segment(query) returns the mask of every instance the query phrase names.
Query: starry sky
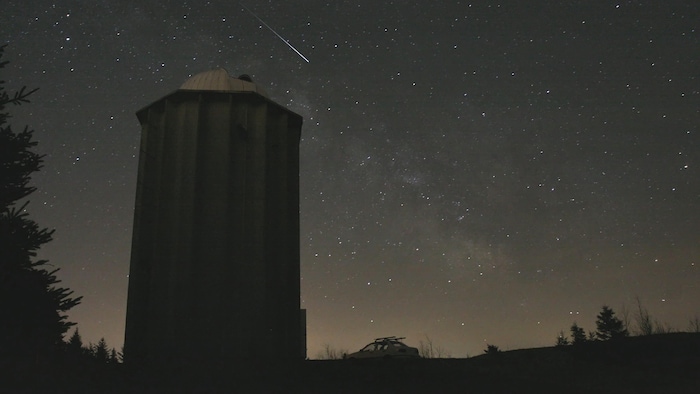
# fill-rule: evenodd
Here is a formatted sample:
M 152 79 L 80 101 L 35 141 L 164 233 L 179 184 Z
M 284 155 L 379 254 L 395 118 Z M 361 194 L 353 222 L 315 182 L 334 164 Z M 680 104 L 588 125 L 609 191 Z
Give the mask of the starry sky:
M 69 313 L 87 343 L 103 338 L 119 349 L 123 341 L 140 128 L 134 112 L 173 91 L 194 74 L 223 66 L 233 76 L 247 73 L 278 103 L 303 116 L 300 181 L 302 306 L 307 309 L 308 355 L 313 358 L 326 346 L 354 351 L 378 336 L 406 336 L 410 346 L 429 339 L 448 356 L 480 355 L 489 343 L 504 350 L 553 345 L 559 332 L 575 322 L 590 331 L 602 304 L 633 310 L 638 296 L 655 320 L 681 331 L 700 313 L 700 11 L 697 1 L 390 1 L 246 0 L 242 5 L 235 1 L 7 1 L 3 2 L 0 18 L 0 42 L 9 44 L 4 59 L 12 62 L 1 72 L 8 88 L 40 87 L 29 105 L 11 108 L 15 130 L 29 124 L 46 159 L 27 210 L 40 225 L 55 229 L 54 239 L 39 254 L 61 269 L 59 278 L 85 300 Z

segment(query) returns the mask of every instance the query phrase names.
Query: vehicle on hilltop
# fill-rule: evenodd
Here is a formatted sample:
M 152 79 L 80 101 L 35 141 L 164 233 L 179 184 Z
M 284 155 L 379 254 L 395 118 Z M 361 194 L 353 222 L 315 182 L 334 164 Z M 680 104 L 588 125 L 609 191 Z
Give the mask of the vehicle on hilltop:
M 419 358 L 420 356 L 417 348 L 411 347 L 402 342 L 405 337 L 398 337 L 393 336 L 389 337 L 378 338 L 358 351 L 344 356 L 348 359 L 372 359 L 381 358 L 385 359 L 398 358 Z

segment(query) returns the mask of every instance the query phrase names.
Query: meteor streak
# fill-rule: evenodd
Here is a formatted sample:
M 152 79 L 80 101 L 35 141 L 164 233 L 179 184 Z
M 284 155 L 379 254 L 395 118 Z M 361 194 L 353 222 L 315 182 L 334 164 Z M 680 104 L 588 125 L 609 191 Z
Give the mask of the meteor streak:
M 310 62 L 308 58 L 307 58 L 284 38 L 273 29 L 259 17 L 244 5 L 241 3 L 239 3 L 242 7 L 257 19 L 266 27 L 271 31 L 278 37 L 288 46 L 295 52 L 303 59 L 308 63 Z

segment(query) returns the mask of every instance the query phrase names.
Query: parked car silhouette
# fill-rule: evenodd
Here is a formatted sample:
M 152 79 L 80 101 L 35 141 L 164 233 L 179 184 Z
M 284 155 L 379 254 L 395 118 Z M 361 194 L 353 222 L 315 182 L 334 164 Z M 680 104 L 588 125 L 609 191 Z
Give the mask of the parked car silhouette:
M 390 337 L 378 338 L 358 351 L 347 355 L 346 359 L 357 359 L 380 358 L 388 359 L 391 358 L 420 358 L 419 353 L 417 348 L 408 346 L 401 341 L 404 337 L 398 338 L 394 336 Z

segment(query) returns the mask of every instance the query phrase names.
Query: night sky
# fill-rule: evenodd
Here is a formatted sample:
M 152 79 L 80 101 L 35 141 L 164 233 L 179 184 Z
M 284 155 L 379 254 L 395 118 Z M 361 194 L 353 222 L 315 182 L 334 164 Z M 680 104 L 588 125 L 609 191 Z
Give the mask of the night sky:
M 491 343 L 503 350 L 553 345 L 560 330 L 566 331 L 574 321 L 589 332 L 602 305 L 633 310 L 638 296 L 654 320 L 681 331 L 700 313 L 700 8 L 697 1 L 503 1 L 244 1 L 271 30 L 236 1 L 7 1 L 3 2 L 0 18 L 0 42 L 9 43 L 4 59 L 12 62 L 1 72 L 8 88 L 39 87 L 29 106 L 11 107 L 15 131 L 27 125 L 36 130 L 37 151 L 46 154 L 43 170 L 34 176 L 29 213 L 40 225 L 56 229 L 53 241 L 43 247 L 40 255 L 61 269 L 59 278 L 85 300 L 69 313 L 87 343 L 105 337 L 110 346 L 121 348 L 123 341 L 140 129 L 135 112 L 176 89 L 193 74 L 223 66 L 233 76 L 247 73 L 277 102 L 303 116 L 300 181 L 302 306 L 307 309 L 308 355 L 314 359 L 326 343 L 337 349 L 356 350 L 376 337 L 398 335 L 415 347 L 427 338 L 454 358 L 480 354 Z

